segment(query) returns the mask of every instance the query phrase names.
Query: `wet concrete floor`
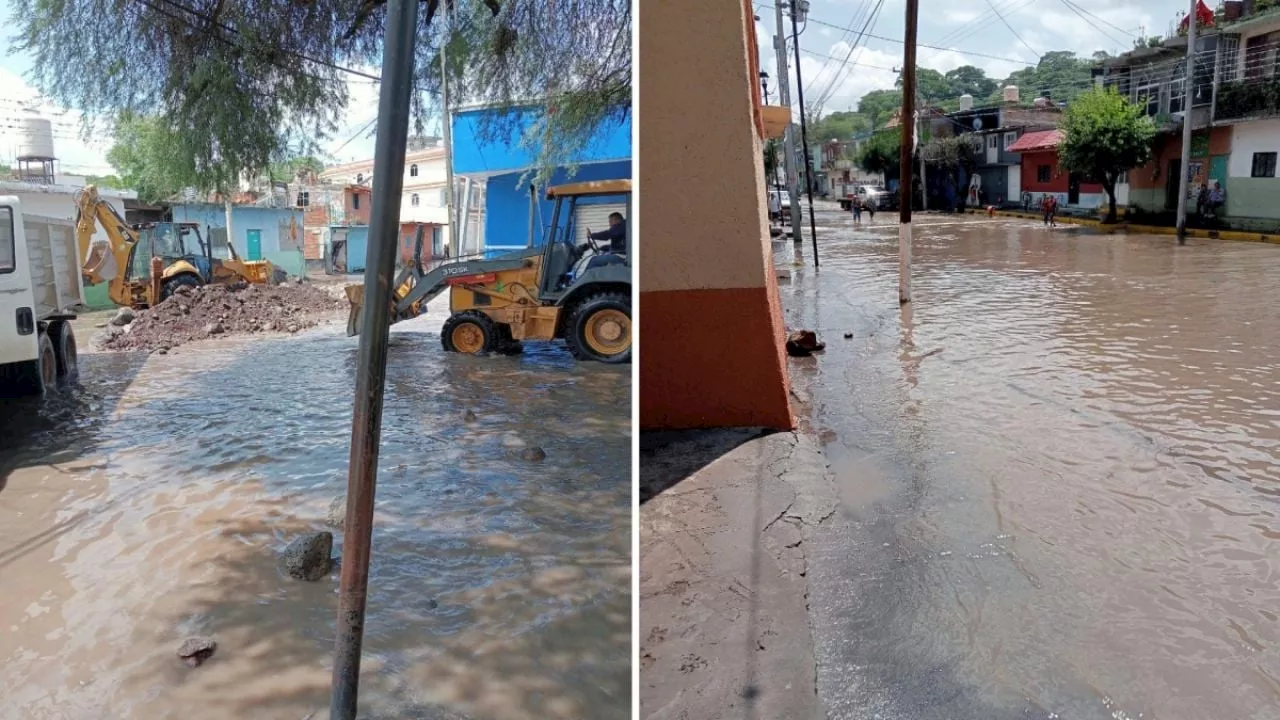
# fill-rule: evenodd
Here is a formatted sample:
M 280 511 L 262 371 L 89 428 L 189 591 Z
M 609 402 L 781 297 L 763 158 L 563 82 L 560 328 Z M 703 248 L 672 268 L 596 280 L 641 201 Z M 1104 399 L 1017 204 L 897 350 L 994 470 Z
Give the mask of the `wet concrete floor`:
M 70 398 L 5 406 L 0 473 L 0 699 L 0 718 L 326 718 L 338 574 L 314 584 L 290 580 L 277 569 L 277 552 L 300 532 L 322 529 L 331 500 L 345 492 L 356 341 L 332 326 L 302 336 L 185 347 L 166 356 L 107 354 L 82 357 L 84 387 Z M 626 718 L 630 716 L 630 369 L 575 363 L 562 347 L 532 345 L 520 358 L 471 358 L 443 353 L 438 344 L 439 313 L 395 328 L 390 353 L 361 698 L 362 718 Z M 174 655 L 185 636 L 213 635 L 220 645 L 212 660 L 193 671 Z M 528 444 L 545 448 L 546 460 L 529 463 L 519 453 Z
M 807 241 L 798 267 L 791 242 L 775 244 L 779 265 L 795 272 L 780 288 L 789 326 L 818 328 L 829 346 L 824 355 L 792 362 L 795 382 L 813 395 L 812 421 L 822 432 L 842 504 L 810 546 L 811 615 L 818 666 L 818 691 L 832 718 L 903 720 L 1280 718 L 1280 343 L 1280 247 L 1195 240 L 1181 248 L 1169 237 L 1099 235 L 1066 226 L 1050 231 L 1033 222 L 923 215 L 916 218 L 914 303 L 901 310 L 897 302 L 897 213 L 876 215 L 876 225 L 854 229 L 849 214 L 820 209 L 821 270 L 815 273 Z

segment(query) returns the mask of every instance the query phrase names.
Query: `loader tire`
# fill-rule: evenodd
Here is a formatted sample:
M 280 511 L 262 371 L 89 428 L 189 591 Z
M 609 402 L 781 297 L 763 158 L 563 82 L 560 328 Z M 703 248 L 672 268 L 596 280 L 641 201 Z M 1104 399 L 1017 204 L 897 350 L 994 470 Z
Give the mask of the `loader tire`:
M 615 292 L 605 292 L 589 296 L 575 306 L 565 327 L 565 340 L 570 351 L 578 360 L 590 360 L 610 364 L 630 363 L 632 342 L 630 296 Z
M 492 352 L 497 348 L 500 336 L 496 323 L 483 312 L 471 310 L 454 314 L 444 324 L 441 334 L 442 345 L 445 351 L 469 354 L 483 354 Z
M 191 287 L 197 289 L 201 286 L 200 280 L 194 276 L 189 274 L 183 274 L 172 278 L 164 283 L 161 290 L 161 302 L 173 296 L 180 287 Z
M 524 351 L 523 344 L 514 338 L 509 325 L 502 325 L 498 326 L 499 338 L 496 349 L 497 353 L 508 356 L 521 355 Z

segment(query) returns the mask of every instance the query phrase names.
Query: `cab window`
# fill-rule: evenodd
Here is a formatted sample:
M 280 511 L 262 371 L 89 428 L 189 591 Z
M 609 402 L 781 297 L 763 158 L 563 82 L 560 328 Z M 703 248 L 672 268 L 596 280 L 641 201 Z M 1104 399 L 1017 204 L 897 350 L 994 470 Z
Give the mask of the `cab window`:
M 0 212 L 0 273 L 10 273 L 16 269 L 16 255 L 14 217 L 12 208 L 1 207 Z

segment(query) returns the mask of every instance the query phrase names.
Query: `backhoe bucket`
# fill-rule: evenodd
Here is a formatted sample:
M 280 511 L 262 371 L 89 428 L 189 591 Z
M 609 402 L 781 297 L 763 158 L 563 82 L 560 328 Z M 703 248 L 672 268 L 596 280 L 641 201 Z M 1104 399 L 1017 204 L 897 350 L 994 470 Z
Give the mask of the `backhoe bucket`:
M 363 319 L 364 285 L 349 285 L 345 287 L 345 292 L 350 304 L 348 321 L 347 326 L 347 333 L 349 337 L 359 335 Z

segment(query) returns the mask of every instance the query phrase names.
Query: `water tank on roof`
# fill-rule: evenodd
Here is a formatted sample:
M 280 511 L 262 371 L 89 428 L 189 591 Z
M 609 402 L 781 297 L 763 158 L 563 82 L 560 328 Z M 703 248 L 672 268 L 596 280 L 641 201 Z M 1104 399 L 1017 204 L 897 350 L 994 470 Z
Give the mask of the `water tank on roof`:
M 48 119 L 31 117 L 21 119 L 19 123 L 17 158 L 21 160 L 50 160 L 55 159 L 52 128 L 51 123 Z
M 973 106 L 973 96 L 967 93 L 964 94 L 959 97 L 959 109 L 963 111 L 966 110 L 971 110 Z
M 1003 88 L 1002 95 L 1004 102 L 1009 103 L 1015 103 L 1019 102 L 1019 90 L 1017 86 L 1013 85 L 1008 85 Z

